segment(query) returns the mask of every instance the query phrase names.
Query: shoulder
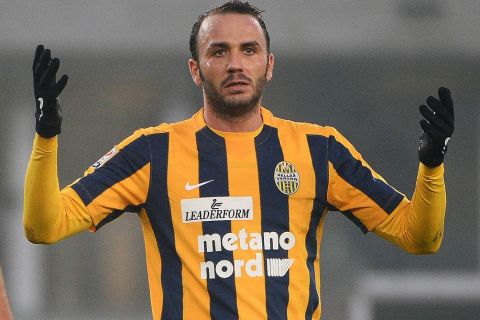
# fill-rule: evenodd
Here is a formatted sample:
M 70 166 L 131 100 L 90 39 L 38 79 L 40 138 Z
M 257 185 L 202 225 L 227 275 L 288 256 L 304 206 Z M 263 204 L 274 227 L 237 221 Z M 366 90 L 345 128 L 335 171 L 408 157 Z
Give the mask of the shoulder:
M 271 125 L 281 131 L 285 130 L 295 132 L 299 134 L 306 135 L 313 135 L 322 136 L 327 138 L 332 137 L 338 137 L 343 136 L 334 127 L 326 125 L 321 125 L 313 123 L 306 122 L 302 122 L 285 119 L 274 116 L 271 119 Z
M 137 138 L 141 136 L 148 136 L 158 134 L 166 134 L 170 133 L 173 129 L 171 128 L 175 125 L 174 124 L 168 123 L 161 123 L 160 125 L 149 127 L 137 129 L 131 136 L 133 138 Z
M 188 135 L 196 132 L 206 126 L 203 120 L 203 114 L 201 109 L 190 118 L 182 120 L 177 122 L 171 123 L 163 123 L 156 126 L 141 129 L 137 130 L 134 134 L 138 135 L 149 136 L 169 134 L 176 135 Z
M 306 122 L 299 122 L 272 116 L 269 121 L 271 126 L 277 129 L 280 135 L 289 137 L 295 140 L 295 137 L 302 139 L 306 138 L 312 141 L 326 140 L 330 149 L 334 149 L 335 150 L 339 148 L 348 150 L 351 154 L 358 155 L 358 153 L 350 141 L 341 133 L 335 127 Z

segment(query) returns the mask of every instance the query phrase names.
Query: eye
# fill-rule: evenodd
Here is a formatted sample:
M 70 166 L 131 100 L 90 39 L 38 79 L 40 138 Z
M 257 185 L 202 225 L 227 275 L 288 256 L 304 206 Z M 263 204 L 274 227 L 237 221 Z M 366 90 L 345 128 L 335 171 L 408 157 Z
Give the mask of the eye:
M 254 54 L 255 53 L 255 49 L 251 47 L 248 47 L 244 49 L 244 52 L 248 55 Z
M 225 54 L 225 50 L 224 49 L 221 49 L 214 51 L 214 56 L 220 57 L 224 55 Z

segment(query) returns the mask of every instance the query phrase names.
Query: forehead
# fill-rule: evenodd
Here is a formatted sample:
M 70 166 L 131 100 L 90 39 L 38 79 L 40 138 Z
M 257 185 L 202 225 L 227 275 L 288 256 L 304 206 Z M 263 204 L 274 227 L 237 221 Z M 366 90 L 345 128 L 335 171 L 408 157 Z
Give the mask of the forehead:
M 266 42 L 262 27 L 255 17 L 248 14 L 230 13 L 224 14 L 216 14 L 206 17 L 199 30 L 198 39 L 199 49 L 207 47 L 210 43 L 224 42 L 231 43 L 252 41 L 256 41 L 266 48 Z

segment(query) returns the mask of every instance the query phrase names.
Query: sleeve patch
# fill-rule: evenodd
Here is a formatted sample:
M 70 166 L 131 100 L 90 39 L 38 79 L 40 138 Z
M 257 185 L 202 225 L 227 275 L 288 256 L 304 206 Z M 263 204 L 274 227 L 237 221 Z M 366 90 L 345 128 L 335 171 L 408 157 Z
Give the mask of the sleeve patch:
M 107 162 L 116 154 L 118 153 L 118 151 L 115 146 L 112 149 L 103 156 L 90 167 L 92 167 L 96 169 L 101 167 Z

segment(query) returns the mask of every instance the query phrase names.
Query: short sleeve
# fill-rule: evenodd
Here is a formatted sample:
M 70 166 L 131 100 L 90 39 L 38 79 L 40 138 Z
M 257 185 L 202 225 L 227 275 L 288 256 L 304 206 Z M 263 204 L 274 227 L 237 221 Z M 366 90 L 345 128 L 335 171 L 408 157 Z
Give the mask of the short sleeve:
M 371 231 L 396 209 L 405 197 L 404 195 L 393 188 L 377 173 L 367 164 L 360 154 L 346 138 L 341 135 L 338 131 L 334 130 L 328 141 L 328 159 L 329 183 L 327 195 L 327 201 L 330 210 L 343 212 L 342 213 L 353 222 L 365 233 Z
M 150 176 L 150 150 L 148 141 L 146 137 L 141 131 L 138 131 L 113 148 L 90 167 L 86 171 L 84 176 L 76 181 L 68 187 L 75 191 L 87 209 L 94 223 L 94 231 L 102 226 L 118 217 L 125 212 L 139 212 L 145 203 L 148 192 Z

